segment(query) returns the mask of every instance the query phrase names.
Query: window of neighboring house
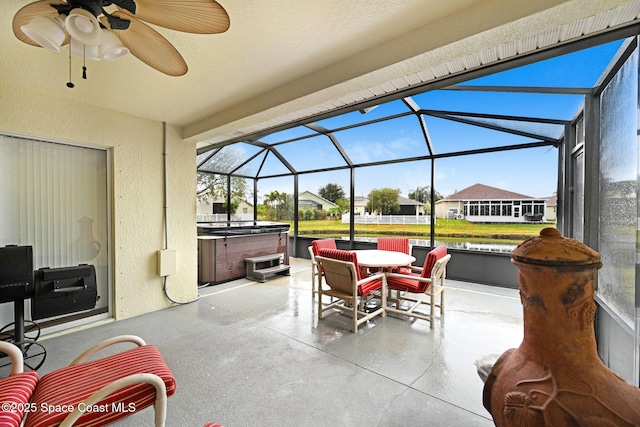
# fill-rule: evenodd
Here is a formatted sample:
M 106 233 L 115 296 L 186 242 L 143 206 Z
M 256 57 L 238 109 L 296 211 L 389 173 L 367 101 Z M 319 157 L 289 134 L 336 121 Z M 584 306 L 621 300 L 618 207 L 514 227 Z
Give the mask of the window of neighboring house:
M 499 201 L 492 201 L 491 204 L 491 216 L 501 216 L 501 202 Z
M 475 201 L 471 201 L 470 203 L 469 201 L 469 215 L 472 216 L 478 216 L 480 211 L 479 210 L 479 202 Z
M 543 201 L 535 201 L 533 205 L 533 213 L 536 214 L 544 214 L 545 205 Z
M 106 150 L 0 135 L 0 238 L 0 246 L 10 245 L 33 246 L 34 270 L 45 267 L 57 268 L 89 264 L 95 265 L 99 299 L 95 308 L 88 315 L 105 315 L 109 309 L 110 292 L 109 255 L 108 155 Z M 12 304 L 2 304 L 0 308 L 0 324 L 13 322 Z M 30 307 L 24 311 L 29 319 Z

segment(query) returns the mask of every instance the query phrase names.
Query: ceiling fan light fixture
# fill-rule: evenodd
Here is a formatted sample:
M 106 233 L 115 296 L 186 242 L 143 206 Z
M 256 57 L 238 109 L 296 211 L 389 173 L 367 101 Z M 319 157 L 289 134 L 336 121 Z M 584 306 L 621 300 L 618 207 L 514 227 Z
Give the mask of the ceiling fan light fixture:
M 13 17 L 12 25 L 13 33 L 19 41 L 32 46 L 41 46 L 53 52 L 59 53 L 63 44 L 70 44 L 68 52 L 70 67 L 72 54 L 71 43 L 77 55 L 81 51 L 84 58 L 107 60 L 115 60 L 129 53 L 148 66 L 168 76 L 184 76 L 189 70 L 184 59 L 175 46 L 152 26 L 157 26 L 170 30 L 194 34 L 216 34 L 228 31 L 230 24 L 229 14 L 216 0 L 30 0 L 31 2 L 20 8 Z M 113 33 L 119 41 L 108 35 L 103 29 Z M 102 46 L 104 38 L 111 39 Z M 91 46 L 98 48 L 98 55 Z M 83 71 L 87 70 L 84 62 Z M 74 85 L 69 81 L 69 88 Z M 29 0 L 18 0 L 25 3 Z
M 128 48 L 124 46 L 116 34 L 109 30 L 103 28 L 103 41 L 100 46 L 100 54 L 101 58 L 107 61 L 117 60 L 125 56 L 130 52 Z
M 97 19 L 93 14 L 86 10 L 81 8 L 73 8 L 65 20 L 65 27 L 70 36 L 83 44 L 88 45 L 97 46 L 102 42 L 103 34 Z
M 65 39 L 66 35 L 64 29 L 64 25 L 62 19 L 58 17 L 54 18 L 44 15 L 37 15 L 29 23 L 21 26 L 20 28 L 25 35 L 42 47 L 49 51 L 56 53 L 60 53 L 60 48 Z

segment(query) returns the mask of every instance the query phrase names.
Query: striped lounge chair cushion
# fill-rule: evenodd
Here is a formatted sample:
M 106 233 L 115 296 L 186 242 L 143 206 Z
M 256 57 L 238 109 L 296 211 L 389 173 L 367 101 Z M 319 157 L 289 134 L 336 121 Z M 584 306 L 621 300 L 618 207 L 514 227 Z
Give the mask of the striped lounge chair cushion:
M 158 349 L 152 345 L 144 345 L 114 355 L 59 369 L 43 376 L 39 382 L 32 400 L 37 411 L 28 415 L 25 427 L 34 427 L 57 426 L 71 411 L 66 408 L 72 409 L 94 392 L 114 381 L 133 374 L 150 373 L 158 375 L 165 383 L 168 397 L 172 395 L 176 388 L 175 378 L 165 363 Z M 95 405 L 95 412 L 89 412 L 78 420 L 74 426 L 104 426 L 129 415 L 133 410 L 138 411 L 153 404 L 155 399 L 155 388 L 149 384 L 136 384 L 124 388 L 111 394 Z
M 387 283 L 389 288 L 406 292 L 417 293 L 423 293 L 429 288 L 430 283 L 409 278 L 387 277 Z M 401 272 L 408 276 L 427 278 L 431 277 L 431 270 L 437 261 L 447 255 L 447 247 L 444 245 L 440 245 L 429 252 L 426 257 L 421 274 L 417 274 L 409 272 Z
M 7 427 L 16 427 L 20 425 L 26 411 L 26 409 L 31 409 L 30 399 L 38 381 L 39 377 L 36 371 L 27 372 L 15 374 L 0 380 L 0 401 L 2 404 L 0 411 L 0 426 Z
M 322 248 L 320 251 L 320 255 L 324 257 L 350 262 L 354 264 L 357 276 L 356 280 L 361 281 L 360 270 L 358 266 L 356 253 L 338 249 L 332 249 Z M 382 280 L 373 280 L 358 286 L 358 296 L 365 296 L 370 294 L 370 293 L 379 289 L 382 287 Z

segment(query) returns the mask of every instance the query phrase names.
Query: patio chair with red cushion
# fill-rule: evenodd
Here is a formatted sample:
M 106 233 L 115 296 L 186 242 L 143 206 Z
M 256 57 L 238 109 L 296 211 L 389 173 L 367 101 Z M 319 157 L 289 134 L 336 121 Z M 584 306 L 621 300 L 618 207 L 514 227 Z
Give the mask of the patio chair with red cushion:
M 383 250 L 403 253 L 411 255 L 411 249 L 408 238 L 396 237 L 377 237 L 377 250 Z M 396 272 L 400 272 L 405 271 L 405 267 L 396 267 L 392 267 L 389 271 Z M 379 268 L 370 268 L 369 271 L 376 272 L 380 270 Z
M 318 293 L 318 289 L 322 286 L 322 278 L 324 277 L 324 273 L 319 265 L 315 259 L 320 253 L 320 249 L 324 248 L 333 249 L 337 249 L 335 239 L 331 238 L 321 239 L 313 240 L 312 244 L 309 248 L 310 255 L 312 264 L 312 297 Z
M 26 417 L 23 427 L 105 426 L 150 406 L 155 405 L 155 426 L 165 426 L 167 397 L 175 393 L 176 385 L 175 379 L 155 346 L 146 344 L 141 338 L 130 335 L 124 335 L 107 340 L 92 347 L 77 358 L 68 366 L 55 370 L 44 375 L 39 379 L 36 372 L 27 372 L 30 376 L 21 387 L 13 387 L 8 396 L 0 395 L 0 402 L 14 401 L 28 395 L 28 406 L 23 406 L 27 411 L 17 416 Z M 115 343 L 130 342 L 137 344 L 135 348 L 94 360 L 87 360 L 96 352 Z M 1 382 L 13 379 L 21 374 L 13 374 Z M 0 413 L 0 421 L 7 415 L 3 409 Z M 14 345 L 7 343 L 1 343 L 5 347 Z
M 387 285 L 390 294 L 387 299 L 387 311 L 398 313 L 429 321 L 430 327 L 434 329 L 436 308 L 440 308 L 440 315 L 444 315 L 444 296 L 446 272 L 446 266 L 452 256 L 447 253 L 447 247 L 442 245 L 433 249 L 427 254 L 423 267 L 411 266 L 409 271 L 387 273 Z M 415 310 L 423 305 L 429 306 L 427 315 Z M 419 293 L 427 296 L 426 300 L 418 297 Z M 436 301 L 439 295 L 439 302 Z M 394 303 L 396 307 L 391 307 Z M 417 297 L 410 296 L 412 294 Z
M 335 308 L 351 314 L 352 318 L 352 332 L 356 333 L 359 325 L 380 314 L 384 315 L 386 293 L 381 291 L 382 305 L 378 308 L 368 313 L 364 311 L 364 303 L 375 291 L 384 290 L 384 283 L 385 277 L 383 273 L 372 275 L 361 279 L 355 252 L 323 248 L 316 258 L 325 273 L 325 279 L 328 289 L 319 288 L 318 295 L 318 320 L 322 319 L 323 313 L 328 310 Z M 326 305 L 322 303 L 322 295 L 327 295 L 337 299 Z
M 10 368 L 10 376 L 0 379 L 0 403 L 2 404 L 0 408 L 0 426 L 7 427 L 18 427 L 31 406 L 30 400 L 39 378 L 39 376 L 36 371 L 23 372 L 23 355 L 18 347 L 8 342 L 0 341 L 0 351 L 9 357 L 8 361 Z

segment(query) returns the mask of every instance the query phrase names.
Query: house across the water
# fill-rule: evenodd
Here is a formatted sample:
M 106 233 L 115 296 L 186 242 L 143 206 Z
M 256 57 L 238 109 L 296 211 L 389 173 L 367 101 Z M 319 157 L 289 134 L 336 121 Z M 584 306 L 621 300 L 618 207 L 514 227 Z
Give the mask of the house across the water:
M 442 199 L 436 202 L 436 218 L 453 219 L 465 219 L 472 222 L 502 222 L 506 223 L 523 222 L 546 222 L 546 198 L 537 198 L 485 185 L 481 184 L 475 184 Z
M 425 204 L 421 202 L 398 195 L 398 204 L 400 208 L 399 212 L 394 213 L 394 215 L 415 216 L 420 216 L 425 214 Z M 367 208 L 368 202 L 368 198 L 364 196 L 355 196 L 354 201 L 354 211 L 355 215 L 380 215 L 379 211 L 370 212 Z
M 326 211 L 338 206 L 338 205 L 324 198 L 309 191 L 305 191 L 300 193 L 298 197 L 298 203 L 299 209 L 323 210 Z

